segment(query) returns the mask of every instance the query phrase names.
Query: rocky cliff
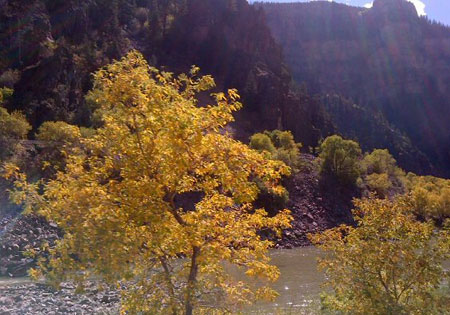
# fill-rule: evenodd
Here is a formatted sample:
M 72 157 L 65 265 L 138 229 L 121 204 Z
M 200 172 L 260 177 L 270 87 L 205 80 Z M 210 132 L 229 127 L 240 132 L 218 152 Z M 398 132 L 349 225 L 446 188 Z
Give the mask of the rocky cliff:
M 220 89 L 239 88 L 246 108 L 239 115 L 235 128 L 237 137 L 247 141 L 249 135 L 256 131 L 279 128 L 297 130 L 296 139 L 310 146 L 316 145 L 319 139 L 335 130 L 324 112 L 323 106 L 306 95 L 298 95 L 290 89 L 291 76 L 283 61 L 281 49 L 272 36 L 266 24 L 264 12 L 250 5 L 244 0 L 187 0 L 154 1 L 114 0 L 65 1 L 53 0 L 5 0 L 0 3 L 0 85 L 14 87 L 14 97 L 7 107 L 24 111 L 36 128 L 45 120 L 62 120 L 84 125 L 90 125 L 90 110 L 83 97 L 91 86 L 91 72 L 119 57 L 131 49 L 139 49 L 152 64 L 174 72 L 186 71 L 194 64 L 200 66 L 204 73 L 211 73 L 216 78 Z

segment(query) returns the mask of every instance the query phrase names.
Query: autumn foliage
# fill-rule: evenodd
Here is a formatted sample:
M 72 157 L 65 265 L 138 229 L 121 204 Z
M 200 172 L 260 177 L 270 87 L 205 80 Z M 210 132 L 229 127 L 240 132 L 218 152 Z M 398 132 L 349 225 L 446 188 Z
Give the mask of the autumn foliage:
M 344 226 L 331 229 L 311 237 L 312 241 L 326 253 L 320 261 L 319 266 L 326 271 L 327 283 L 333 290 L 323 295 L 323 305 L 326 309 L 348 314 L 443 314 L 448 312 L 449 300 L 448 295 L 439 293 L 439 286 L 444 285 L 448 275 L 441 264 L 450 257 L 450 234 L 448 228 L 436 231 L 433 224 L 417 221 L 404 197 L 394 201 L 383 199 L 367 199 L 357 201 L 354 212 L 358 227 Z
M 237 266 L 248 275 L 271 280 L 278 279 L 278 269 L 270 264 L 266 253 L 272 242 L 260 238 L 258 232 L 265 228 L 279 233 L 281 229 L 289 226 L 290 217 L 287 210 L 269 218 L 263 209 L 253 209 L 252 202 L 258 197 L 258 189 L 253 179 L 257 178 L 273 191 L 281 194 L 285 191 L 278 183 L 280 178 L 289 173 L 289 169 L 283 162 L 267 159 L 264 155 L 233 139 L 223 129 L 233 118 L 232 113 L 241 108 L 237 92 L 233 90 L 212 95 L 213 104 L 203 107 L 197 106 L 196 95 L 213 87 L 215 81 L 209 76 L 197 77 L 198 69 L 193 68 L 189 75 L 173 76 L 150 67 L 139 53 L 131 52 L 123 59 L 97 72 L 94 87 L 88 96 L 103 124 L 90 138 L 82 138 L 79 150 L 73 150 L 67 158 L 65 170 L 57 173 L 55 179 L 32 185 L 26 184 L 24 175 L 16 175 L 14 166 L 7 167 L 7 176 L 19 176 L 18 190 L 13 196 L 16 202 L 25 202 L 30 210 L 35 209 L 49 220 L 57 223 L 65 232 L 64 237 L 52 251 L 50 261 L 41 260 L 41 269 L 32 273 L 39 277 L 39 271 L 55 282 L 69 278 L 82 281 L 94 274 L 113 284 L 123 283 L 122 311 L 132 313 L 151 313 L 192 314 L 193 309 L 207 309 L 213 301 L 216 308 L 242 304 L 261 298 L 273 298 L 277 293 L 265 286 L 255 286 L 233 279 L 225 270 L 226 263 Z
M 450 218 L 450 180 L 446 179 L 429 176 L 418 176 L 414 174 L 408 174 L 407 182 L 410 198 L 408 199 L 411 207 L 415 214 L 416 214 L 423 219 L 432 219 L 441 224 L 447 219 Z

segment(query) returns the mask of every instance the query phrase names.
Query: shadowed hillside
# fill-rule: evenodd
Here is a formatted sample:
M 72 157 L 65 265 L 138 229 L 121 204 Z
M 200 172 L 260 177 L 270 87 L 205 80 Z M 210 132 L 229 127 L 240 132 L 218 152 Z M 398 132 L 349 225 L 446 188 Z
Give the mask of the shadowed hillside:
M 237 137 L 247 141 L 249 135 L 259 130 L 281 128 L 294 130 L 298 140 L 309 146 L 315 146 L 319 140 L 335 130 L 325 113 L 322 105 L 307 95 L 299 95 L 290 90 L 291 76 L 283 62 L 281 48 L 276 44 L 266 23 L 263 11 L 250 5 L 244 0 L 233 1 L 223 0 L 173 0 L 169 1 L 131 0 L 50 1 L 46 0 L 18 1 L 0 1 L 0 85 L 14 88 L 15 92 L 7 107 L 24 111 L 35 128 L 47 120 L 62 120 L 83 125 L 90 125 L 90 109 L 84 98 L 92 83 L 90 74 L 102 66 L 122 56 L 131 49 L 137 49 L 144 53 L 151 64 L 175 72 L 184 72 L 194 64 L 200 66 L 204 74 L 212 73 L 217 80 L 220 89 L 237 88 L 242 96 L 245 106 L 235 125 Z M 206 97 L 201 102 L 209 101 Z
M 447 120 L 450 115 L 450 84 L 450 28 L 418 17 L 413 5 L 403 0 L 376 0 L 372 9 L 357 8 L 335 3 L 321 2 L 278 4 L 256 4 L 266 11 L 268 23 L 276 39 L 283 47 L 287 62 L 291 68 L 295 80 L 300 83 L 304 81 L 313 93 L 337 93 L 371 112 L 382 114 L 387 122 L 423 154 L 415 155 L 424 161 L 416 163 L 414 154 L 397 150 L 393 150 L 402 166 L 411 170 L 450 176 L 450 125 Z M 399 147 L 386 139 L 381 141 L 385 147 Z M 359 127 L 356 123 L 350 134 L 359 136 Z M 360 140 L 364 146 L 367 142 L 362 136 Z M 380 142 L 380 139 L 372 139 L 368 142 Z M 424 158 L 426 154 L 431 165 Z

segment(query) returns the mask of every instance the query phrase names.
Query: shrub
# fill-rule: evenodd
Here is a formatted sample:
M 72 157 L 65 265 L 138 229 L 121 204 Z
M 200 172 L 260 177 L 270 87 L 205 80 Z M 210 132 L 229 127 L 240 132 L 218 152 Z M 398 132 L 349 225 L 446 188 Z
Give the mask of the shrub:
M 271 157 L 275 154 L 276 150 L 276 149 L 268 135 L 262 133 L 258 133 L 253 135 L 250 139 L 250 147 L 260 152 L 264 152 L 269 153 Z
M 300 165 L 300 152 L 301 144 L 295 142 L 293 135 L 290 131 L 285 131 L 275 130 L 273 131 L 266 131 L 263 133 L 257 133 L 250 138 L 250 147 L 260 152 L 265 152 L 273 159 L 282 161 L 296 171 Z
M 31 129 L 30 125 L 23 114 L 17 111 L 10 113 L 4 108 L 0 107 L 0 137 L 12 139 L 16 140 L 20 139 L 24 139 L 28 133 Z
M 333 177 L 343 184 L 347 184 L 354 185 L 360 173 L 359 166 L 359 159 L 362 153 L 358 143 L 351 140 L 346 140 L 336 134 L 325 139 L 321 144 L 319 148 L 321 164 L 321 174 L 331 176 Z
M 446 218 L 450 218 L 450 180 L 428 176 L 417 176 L 413 174 L 408 174 L 408 185 L 410 198 L 408 199 L 411 207 L 416 214 L 426 219 L 433 219 L 442 223 Z
M 403 200 L 390 201 L 386 199 L 366 199 L 355 202 L 357 209 L 354 211 L 357 227 L 343 226 L 326 231 L 322 234 L 311 236 L 312 241 L 325 252 L 324 258 L 320 260 L 319 266 L 325 270 L 327 277 L 327 283 L 334 290 L 323 294 L 323 305 L 325 309 L 336 311 L 341 314 L 445 314 L 448 310 L 449 297 L 440 293 L 438 288 L 445 283 L 448 276 L 441 264 L 450 257 L 450 234 L 448 229 L 435 231 L 433 224 L 418 222 L 411 213 L 409 205 Z
M 385 173 L 381 174 L 374 173 L 372 174 L 367 176 L 366 179 L 367 184 L 370 190 L 376 192 L 380 197 L 387 196 L 387 195 L 389 191 L 392 187 L 392 183 L 389 178 L 388 174 Z
M 19 112 L 14 112 L 10 113 L 4 108 L 0 106 L 0 149 L 1 147 L 0 156 L 0 160 L 4 160 L 10 158 L 15 154 L 20 151 L 22 147 L 18 141 L 26 138 L 26 136 L 31 129 L 31 125 L 27 121 L 24 115 Z
M 13 90 L 8 88 L 0 88 L 0 105 L 1 105 L 5 102 L 6 102 L 8 98 L 10 98 L 13 94 Z
M 370 191 L 375 192 L 381 197 L 387 197 L 391 191 L 391 193 L 404 193 L 405 189 L 405 172 L 396 166 L 396 161 L 392 156 L 387 149 L 382 150 L 380 149 L 375 149 L 370 154 L 366 154 L 361 162 L 361 170 L 363 179 Z
M 300 166 L 300 152 L 301 144 L 295 142 L 293 135 L 290 131 L 273 130 L 255 134 L 251 137 L 249 146 L 253 149 L 265 154 L 269 158 L 275 160 L 282 161 L 292 169 L 292 170 L 297 171 Z M 269 188 L 262 184 L 260 180 L 256 179 L 255 181 L 258 186 L 260 193 L 256 202 L 256 205 L 265 207 L 271 216 L 272 215 L 276 214 L 279 210 L 284 208 L 289 198 L 289 194 L 286 190 L 281 194 L 274 192 Z
M 387 149 L 374 149 L 371 154 L 366 154 L 363 159 L 361 163 L 363 171 L 368 174 L 374 174 L 372 173 L 381 174 L 385 173 L 391 175 L 395 173 L 396 165 L 396 160 L 392 156 Z
M 80 128 L 61 121 L 55 122 L 45 122 L 40 126 L 36 135 L 36 139 L 43 141 L 53 142 L 58 143 L 73 143 L 78 141 L 81 137 L 81 133 Z

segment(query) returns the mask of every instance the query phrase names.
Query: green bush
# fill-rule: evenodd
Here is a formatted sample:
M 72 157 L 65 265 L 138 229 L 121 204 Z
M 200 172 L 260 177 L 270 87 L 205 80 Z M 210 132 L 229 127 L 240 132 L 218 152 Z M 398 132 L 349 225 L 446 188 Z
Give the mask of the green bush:
M 20 139 L 24 139 L 28 133 L 31 129 L 30 125 L 23 114 L 17 111 L 10 113 L 4 108 L 0 106 L 0 137 L 12 139 L 16 140 Z
M 341 183 L 344 184 L 354 185 L 360 173 L 359 159 L 360 159 L 362 153 L 358 143 L 351 140 L 346 140 L 336 134 L 325 139 L 321 144 L 319 148 L 320 166 L 321 174 L 327 176 L 332 176 Z
M 369 175 L 366 178 L 366 182 L 370 190 L 376 192 L 378 196 L 383 197 L 387 196 L 389 191 L 392 187 L 392 183 L 390 179 L 389 178 L 388 174 L 385 173 L 381 174 L 374 173 Z
M 294 171 L 298 169 L 300 165 L 300 152 L 301 144 L 295 142 L 293 135 L 290 131 L 285 131 L 275 130 L 273 131 L 266 131 L 263 133 L 254 134 L 250 139 L 250 147 L 261 152 L 266 152 L 271 159 L 284 161 L 282 162 L 291 167 Z
M 270 157 L 274 155 L 276 151 L 276 149 L 268 135 L 261 133 L 257 133 L 250 137 L 250 146 L 251 148 L 261 152 L 266 152 L 270 154 Z
M 59 143 L 65 144 L 66 143 L 73 143 L 78 141 L 81 137 L 81 132 L 79 127 L 71 125 L 61 121 L 56 122 L 45 122 L 40 126 L 36 135 L 36 139 L 43 141 Z
M 450 218 L 450 180 L 428 176 L 419 176 L 412 174 L 408 174 L 408 184 L 410 199 L 410 206 L 415 213 L 425 219 L 433 219 L 442 223 L 446 218 Z
M 19 140 L 25 139 L 27 135 L 31 129 L 31 125 L 27 121 L 24 115 L 17 111 L 10 113 L 4 108 L 0 106 L 0 161 L 4 161 L 11 158 L 13 156 L 22 151 L 22 147 Z
M 387 149 L 382 150 L 380 149 L 375 149 L 370 154 L 366 154 L 361 162 L 361 171 L 364 183 L 366 184 L 370 191 L 376 192 L 381 197 L 387 197 L 391 191 L 391 193 L 404 193 L 405 189 L 405 175 L 404 171 L 397 167 L 396 161 L 392 156 Z
M 397 168 L 396 161 L 392 156 L 387 149 L 374 149 L 371 154 L 366 154 L 363 159 L 361 164 L 364 172 L 368 174 L 376 173 L 377 174 L 381 174 L 385 173 L 390 175 L 394 173 L 396 168 Z
M 5 87 L 6 88 L 0 88 L 0 105 L 1 105 L 9 98 L 13 95 L 13 90 Z
M 293 135 L 290 131 L 285 131 L 275 130 L 273 131 L 266 131 L 263 133 L 257 133 L 251 136 L 249 146 L 253 149 L 266 154 L 270 159 L 283 161 L 287 165 L 295 172 L 300 166 L 300 152 L 301 144 L 295 142 Z M 256 204 L 263 207 L 272 215 L 276 214 L 278 210 L 284 208 L 290 196 L 286 190 L 281 195 L 273 192 L 272 190 L 264 185 L 257 179 L 254 181 L 257 183 L 260 193 Z

